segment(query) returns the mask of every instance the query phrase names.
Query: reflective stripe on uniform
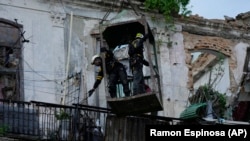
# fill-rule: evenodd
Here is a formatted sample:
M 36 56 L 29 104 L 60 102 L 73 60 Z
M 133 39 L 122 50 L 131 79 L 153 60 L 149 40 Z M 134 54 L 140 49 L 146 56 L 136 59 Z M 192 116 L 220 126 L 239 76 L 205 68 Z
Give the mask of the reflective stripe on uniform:
M 96 79 L 98 80 L 102 80 L 103 77 L 101 76 L 97 76 Z

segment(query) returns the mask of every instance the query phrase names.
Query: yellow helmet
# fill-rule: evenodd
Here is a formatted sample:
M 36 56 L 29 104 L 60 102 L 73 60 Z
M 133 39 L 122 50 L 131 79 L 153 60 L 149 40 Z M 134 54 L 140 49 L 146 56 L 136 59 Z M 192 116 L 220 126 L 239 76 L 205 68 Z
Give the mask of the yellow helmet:
M 144 37 L 142 33 L 137 33 L 136 36 L 136 38 L 143 38 Z
M 97 54 L 93 56 L 91 62 L 92 66 L 93 65 L 96 58 L 101 58 L 100 55 Z

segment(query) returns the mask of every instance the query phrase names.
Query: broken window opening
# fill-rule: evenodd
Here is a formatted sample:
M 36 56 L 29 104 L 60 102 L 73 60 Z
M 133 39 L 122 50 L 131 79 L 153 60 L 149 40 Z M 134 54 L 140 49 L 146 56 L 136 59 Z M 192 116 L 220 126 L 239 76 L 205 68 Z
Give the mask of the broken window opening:
M 1 86 L 0 97 L 1 99 L 14 100 L 23 100 L 24 96 L 24 94 L 23 83 L 21 83 L 23 79 L 22 58 L 21 60 L 22 52 L 21 48 L 22 46 L 22 37 L 20 34 L 21 29 L 22 31 L 22 26 L 18 24 L 15 22 L 4 19 L 0 19 L 0 32 L 2 33 L 0 36 L 0 88 Z

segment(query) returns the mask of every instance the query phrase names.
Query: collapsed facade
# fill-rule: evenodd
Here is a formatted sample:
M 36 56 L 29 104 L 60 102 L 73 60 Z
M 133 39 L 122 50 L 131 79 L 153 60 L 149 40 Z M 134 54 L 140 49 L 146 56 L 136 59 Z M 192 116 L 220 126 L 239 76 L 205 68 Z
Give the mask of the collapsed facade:
M 69 105 L 73 103 L 78 103 L 92 105 L 100 107 L 107 107 L 105 87 L 105 83 L 102 83 L 99 88 L 93 96 L 88 97 L 87 91 L 91 89 L 95 79 L 95 68 L 90 64 L 92 55 L 99 53 L 101 45 L 101 23 L 112 19 L 121 13 L 126 11 L 134 16 L 144 16 L 148 23 L 154 37 L 158 63 L 159 75 L 160 79 L 161 99 L 163 110 L 157 113 L 158 116 L 170 117 L 179 117 L 182 112 L 190 105 L 190 97 L 195 95 L 199 87 L 207 84 L 220 93 L 225 94 L 226 98 L 226 104 L 225 115 L 215 118 L 225 118 L 229 120 L 234 120 L 245 121 L 248 119 L 246 114 L 240 117 L 232 111 L 238 111 L 237 107 L 244 106 L 246 111 L 239 111 L 247 114 L 248 108 L 248 102 L 239 102 L 249 100 L 247 88 L 248 88 L 248 65 L 249 57 L 248 50 L 250 42 L 249 26 L 250 12 L 240 13 L 235 18 L 222 20 L 216 19 L 207 19 L 194 15 L 187 18 L 177 17 L 175 19 L 174 27 L 165 22 L 164 18 L 157 13 L 146 12 L 142 2 L 138 0 L 130 1 L 121 1 L 117 2 L 109 0 L 36 0 L 5 0 L 0 2 L 1 16 L 1 31 L 6 34 L 2 34 L 0 39 L 1 51 L 3 55 L 1 59 L 1 84 L 2 90 L 0 94 L 1 98 L 5 99 L 27 101 L 38 101 Z M 128 20 L 126 16 L 122 16 L 117 19 Z

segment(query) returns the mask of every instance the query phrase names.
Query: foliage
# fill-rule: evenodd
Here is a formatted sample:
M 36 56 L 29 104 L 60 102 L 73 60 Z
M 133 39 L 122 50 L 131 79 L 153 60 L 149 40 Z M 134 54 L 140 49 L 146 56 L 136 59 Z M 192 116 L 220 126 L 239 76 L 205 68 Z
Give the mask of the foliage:
M 209 85 L 205 84 L 206 85 L 201 85 L 193 96 L 189 98 L 190 104 L 203 103 L 210 101 L 212 102 L 213 114 L 214 115 L 218 118 L 220 117 L 224 117 L 224 114 L 226 110 L 226 95 L 221 93 L 217 91 Z
M 56 119 L 59 120 L 69 119 L 70 118 L 69 114 L 62 110 L 59 112 L 61 113 L 55 114 Z
M 166 26 L 170 31 L 175 31 L 175 27 L 173 22 L 174 22 L 173 17 L 177 17 L 179 16 L 186 17 L 191 14 L 191 12 L 187 7 L 188 3 L 189 5 L 190 0 L 145 0 L 145 2 L 144 2 L 146 10 L 151 11 L 157 10 L 155 11 L 157 11 L 164 16 L 166 23 L 170 24 Z M 168 37 L 167 46 L 169 48 L 173 46 L 173 41 L 171 41 Z M 152 17 L 153 22 L 154 21 L 158 21 L 159 20 L 155 17 Z M 163 42 L 158 42 L 161 43 Z
M 0 136 L 1 136 L 5 135 L 8 130 L 8 126 L 4 125 L 0 126 Z
M 158 10 L 159 12 L 160 13 L 164 15 L 166 21 L 172 21 L 173 17 L 179 15 L 179 14 L 185 17 L 191 14 L 191 12 L 187 7 L 188 3 L 189 5 L 190 0 L 145 0 L 145 6 L 147 10 Z

